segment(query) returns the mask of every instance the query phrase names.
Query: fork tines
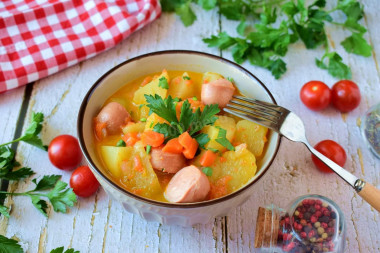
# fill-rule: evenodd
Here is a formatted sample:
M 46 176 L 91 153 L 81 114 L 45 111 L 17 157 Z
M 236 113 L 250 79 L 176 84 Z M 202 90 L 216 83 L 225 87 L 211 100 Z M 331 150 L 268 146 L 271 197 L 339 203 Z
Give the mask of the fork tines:
M 253 121 L 259 124 L 263 125 L 272 129 L 278 131 L 283 121 L 290 111 L 284 108 L 271 103 L 266 102 L 250 98 L 239 96 L 233 96 L 234 99 L 232 99 L 224 110 L 229 113 L 242 118 Z

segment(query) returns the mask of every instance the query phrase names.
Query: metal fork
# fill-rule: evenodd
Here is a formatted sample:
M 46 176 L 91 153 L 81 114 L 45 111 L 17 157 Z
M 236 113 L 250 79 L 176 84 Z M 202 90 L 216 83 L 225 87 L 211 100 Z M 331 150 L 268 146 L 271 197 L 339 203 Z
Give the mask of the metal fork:
M 234 96 L 232 100 L 227 105 L 224 111 L 234 115 L 257 123 L 273 130 L 284 136 L 291 141 L 304 143 L 308 149 L 324 163 L 328 166 L 338 175 L 355 189 L 357 193 L 373 207 L 380 212 L 380 190 L 363 180 L 358 178 L 313 148 L 307 140 L 304 125 L 301 119 L 294 113 L 280 106 L 271 103 L 265 102 L 250 98 L 238 96 Z

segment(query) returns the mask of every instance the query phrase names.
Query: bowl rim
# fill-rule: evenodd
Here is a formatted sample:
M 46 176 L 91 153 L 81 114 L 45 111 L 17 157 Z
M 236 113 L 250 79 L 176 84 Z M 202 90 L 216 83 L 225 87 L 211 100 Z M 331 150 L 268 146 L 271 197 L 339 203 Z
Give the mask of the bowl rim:
M 143 58 L 160 55 L 175 54 L 191 54 L 209 58 L 231 65 L 255 80 L 263 87 L 275 105 L 277 103 L 272 94 L 262 81 L 260 80 L 248 70 L 236 63 L 222 57 L 207 53 L 190 50 L 162 50 L 139 55 L 123 62 L 113 67 L 99 78 L 91 87 L 83 99 L 77 117 L 77 133 L 81 150 L 85 158 L 94 172 L 118 191 L 138 201 L 141 201 L 147 204 L 170 208 L 195 208 L 205 206 L 214 205 L 231 199 L 239 195 L 252 186 L 266 173 L 273 162 L 278 152 L 281 141 L 281 136 L 278 138 L 274 152 L 274 154 L 265 168 L 262 168 L 263 172 L 251 182 L 243 187 L 225 196 L 216 199 L 199 202 L 187 203 L 176 203 L 162 202 L 146 198 L 132 193 L 123 188 L 106 176 L 104 174 L 94 163 L 88 151 L 84 141 L 83 132 L 83 117 L 89 101 L 93 92 L 101 83 L 105 78 L 119 68 L 125 65 Z

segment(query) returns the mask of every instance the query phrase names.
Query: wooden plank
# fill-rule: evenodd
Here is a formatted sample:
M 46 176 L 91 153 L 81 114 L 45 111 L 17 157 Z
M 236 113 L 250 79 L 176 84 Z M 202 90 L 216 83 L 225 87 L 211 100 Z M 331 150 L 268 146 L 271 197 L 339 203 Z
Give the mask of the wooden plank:
M 95 196 L 85 199 L 79 199 L 79 203 L 66 214 L 55 213 L 50 209 L 49 220 L 35 210 L 29 200 L 22 197 L 14 198 L 14 208 L 12 216 L 6 226 L 7 235 L 11 236 L 15 234 L 23 241 L 28 252 L 48 252 L 52 249 L 61 246 L 72 247 L 83 252 L 123 252 L 127 250 L 139 252 L 152 252 L 163 251 L 175 252 L 184 247 L 192 251 L 199 250 L 221 252 L 225 249 L 222 243 L 224 224 L 219 218 L 213 223 L 192 228 L 168 227 L 153 223 L 148 223 L 137 216 L 127 213 L 119 203 L 112 201 L 101 188 Z M 116 47 L 87 61 L 37 82 L 34 87 L 28 112 L 28 119 L 32 111 L 42 111 L 46 117 L 45 127 L 42 133 L 42 138 L 45 143 L 49 143 L 55 136 L 62 134 L 76 135 L 76 117 L 81 101 L 88 89 L 106 70 L 123 61 L 140 54 L 167 49 L 189 49 L 205 51 L 217 54 L 218 50 L 210 49 L 200 41 L 202 37 L 212 34 L 218 29 L 218 14 L 214 11 L 198 15 L 198 20 L 192 27 L 185 29 L 175 15 L 164 15 L 156 22 L 136 33 Z M 31 167 L 36 171 L 38 176 L 45 174 L 61 174 L 63 181 L 68 182 L 72 173 L 58 170 L 50 164 L 46 153 L 22 143 L 19 148 L 19 159 L 26 165 Z M 19 192 L 27 190 L 33 186 L 28 179 L 25 183 L 20 183 L 17 188 Z M 20 227 L 28 228 L 21 231 Z
M 301 195 L 313 193 L 324 195 L 335 201 L 341 208 L 346 218 L 347 232 L 346 252 L 375 252 L 379 247 L 378 222 L 379 214 L 362 201 L 353 190 L 336 175 L 329 175 L 318 172 L 311 161 L 309 151 L 301 144 L 293 143 L 283 138 L 280 150 L 269 172 L 256 185 L 257 193 L 241 207 L 237 209 L 228 216 L 228 245 L 231 252 L 249 252 L 254 251 L 253 244 L 257 212 L 259 206 L 266 206 L 272 203 L 281 207 L 285 207 L 295 198 Z M 366 58 L 347 54 L 339 43 L 348 33 L 337 28 L 329 28 L 328 33 L 335 45 L 338 52 L 350 66 L 353 72 L 353 79 L 360 86 L 363 100 L 359 108 L 347 114 L 341 114 L 331 107 L 321 112 L 313 112 L 307 109 L 299 100 L 299 91 L 304 83 L 311 80 L 322 80 L 331 87 L 337 80 L 315 66 L 314 58 L 323 56 L 323 49 L 313 50 L 306 50 L 301 43 L 297 43 L 289 48 L 289 52 L 285 58 L 289 71 L 279 80 L 275 80 L 268 71 L 250 65 L 246 63 L 242 65 L 261 79 L 274 95 L 278 103 L 300 115 L 304 121 L 310 143 L 315 144 L 324 139 L 333 139 L 342 145 L 346 150 L 348 157 L 345 168 L 352 172 L 359 177 L 364 177 L 379 187 L 378 179 L 379 175 L 375 165 L 379 163 L 365 146 L 362 140 L 357 122 L 359 117 L 368 109 L 369 105 L 378 102 L 378 96 L 380 89 L 376 64 L 373 58 Z M 236 35 L 235 28 L 238 22 L 233 22 L 222 19 L 222 28 L 231 34 Z M 368 15 L 366 7 L 366 14 L 367 20 L 373 20 L 372 28 L 375 32 L 375 19 Z M 232 59 L 230 52 L 223 52 L 223 56 Z M 376 11 L 373 1 L 365 1 L 372 3 L 372 16 Z M 378 37 L 374 41 L 378 41 Z

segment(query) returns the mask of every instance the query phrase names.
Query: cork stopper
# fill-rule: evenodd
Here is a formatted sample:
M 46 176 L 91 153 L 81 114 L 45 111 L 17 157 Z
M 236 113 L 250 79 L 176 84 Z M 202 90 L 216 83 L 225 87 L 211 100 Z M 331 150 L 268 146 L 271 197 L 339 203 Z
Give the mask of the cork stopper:
M 279 228 L 279 216 L 278 212 L 270 210 L 265 208 L 259 207 L 257 218 L 255 235 L 254 248 L 266 248 L 273 247 L 277 245 L 278 232 Z

